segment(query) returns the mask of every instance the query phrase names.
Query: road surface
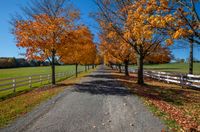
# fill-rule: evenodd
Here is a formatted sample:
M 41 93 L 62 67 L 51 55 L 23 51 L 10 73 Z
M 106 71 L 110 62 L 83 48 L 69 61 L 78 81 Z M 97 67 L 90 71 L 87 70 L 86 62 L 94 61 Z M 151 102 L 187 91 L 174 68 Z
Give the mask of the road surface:
M 67 86 L 71 89 L 68 88 L 62 93 L 50 100 L 44 103 L 39 106 L 34 110 L 18 120 L 12 124 L 7 128 L 0 130 L 0 131 L 17 132 L 15 131 L 23 132 L 21 131 L 30 132 L 159 132 L 165 127 L 161 121 L 157 118 L 153 116 L 143 104 L 141 100 L 137 96 L 133 95 L 115 79 L 111 75 L 111 70 L 107 69 L 103 66 L 100 66 L 96 71 L 87 76 L 82 78 L 79 83 L 72 86 Z

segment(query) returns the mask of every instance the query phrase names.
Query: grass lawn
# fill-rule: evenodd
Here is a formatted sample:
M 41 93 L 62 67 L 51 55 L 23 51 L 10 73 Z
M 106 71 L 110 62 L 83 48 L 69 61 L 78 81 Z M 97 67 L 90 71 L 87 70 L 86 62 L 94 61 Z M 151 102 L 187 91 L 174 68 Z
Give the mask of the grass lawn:
M 18 68 L 4 69 L 0 69 L 0 79 L 7 78 L 18 77 L 23 76 L 27 76 L 37 74 L 51 74 L 51 67 L 28 67 L 24 68 Z M 3 91 L 0 92 L 0 101 L 17 95 L 22 92 L 26 92 L 31 90 L 34 88 L 40 87 L 49 83 L 47 80 L 46 81 L 42 81 L 42 83 L 39 82 L 35 83 L 32 84 L 32 88 L 29 88 L 29 84 L 25 85 L 26 86 L 21 86 L 17 88 L 15 93 L 14 94 L 13 89 L 9 90 Z M 56 73 L 61 72 L 74 71 L 74 73 L 70 73 L 66 76 L 63 78 L 57 78 L 56 81 L 58 81 L 71 77 L 75 72 L 75 66 L 73 65 L 70 65 L 66 66 L 56 66 Z M 0 81 L 0 85 L 2 84 L 9 83 L 13 82 L 12 81 L 12 80 L 9 80 L 5 81 Z M 11 87 L 12 87 L 12 84 L 10 84 L 2 87 L 0 86 L 0 89 Z M 84 66 L 79 66 L 78 69 L 80 71 L 84 71 Z M 20 78 L 15 81 L 19 82 L 23 80 L 25 79 L 19 80 L 22 78 Z M 26 83 L 29 81 L 24 81 L 22 82 Z
M 3 78 L 9 78 L 13 77 L 26 76 L 36 74 L 50 74 L 51 72 L 51 67 L 49 66 L 45 66 L 43 67 L 29 67 L 17 68 L 1 69 L 0 70 L 0 79 Z M 74 70 L 75 72 L 75 66 L 73 65 L 67 65 L 65 66 L 56 66 L 56 73 L 61 72 L 65 72 Z M 84 68 L 84 66 L 78 66 L 79 70 L 83 70 Z
M 188 66 L 189 67 L 187 63 L 171 63 L 169 64 L 157 64 L 149 65 L 145 65 L 144 68 L 148 70 L 155 70 L 169 72 L 175 72 L 188 73 L 188 68 L 189 70 Z M 194 74 L 200 74 L 200 63 L 194 63 Z M 135 66 L 131 66 L 135 68 L 137 67 Z

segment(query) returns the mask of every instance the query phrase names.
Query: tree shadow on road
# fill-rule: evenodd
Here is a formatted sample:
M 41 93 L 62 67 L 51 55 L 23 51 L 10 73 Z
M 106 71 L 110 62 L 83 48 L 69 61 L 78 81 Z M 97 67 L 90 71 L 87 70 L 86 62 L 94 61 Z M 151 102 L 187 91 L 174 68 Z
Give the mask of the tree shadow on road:
M 98 94 L 109 95 L 114 95 L 123 96 L 130 95 L 131 93 L 131 91 L 123 86 L 120 82 L 116 80 L 114 76 L 112 74 L 113 70 L 109 69 L 103 70 L 100 69 L 93 74 L 87 75 L 89 81 L 77 84 L 75 84 L 75 91 L 78 92 L 84 93 L 88 93 L 96 95 Z
M 84 93 L 88 93 L 96 95 L 98 94 L 109 95 L 113 95 L 124 96 L 129 95 L 131 94 L 130 90 L 129 90 L 122 86 L 115 80 L 111 81 L 113 80 L 106 81 L 108 80 L 96 80 L 94 81 L 86 82 L 79 84 L 75 84 L 75 91 L 78 92 Z

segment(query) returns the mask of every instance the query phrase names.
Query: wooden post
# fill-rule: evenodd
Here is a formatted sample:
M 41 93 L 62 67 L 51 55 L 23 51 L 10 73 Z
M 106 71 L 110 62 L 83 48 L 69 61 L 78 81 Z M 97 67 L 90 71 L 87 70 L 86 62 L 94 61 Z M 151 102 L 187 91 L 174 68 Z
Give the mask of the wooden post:
M 32 78 L 33 77 L 29 76 L 29 88 L 32 88 Z
M 15 78 L 12 80 L 13 84 L 13 91 L 15 94 L 16 90 L 16 79 Z
M 160 74 L 158 72 L 159 82 L 160 80 Z
M 50 75 L 48 73 L 48 83 L 50 83 Z
M 58 81 L 60 78 L 60 73 L 58 73 Z
M 42 75 L 40 75 L 40 82 L 42 85 Z
M 184 85 L 184 79 L 182 73 L 180 76 L 180 82 L 182 89 Z
M 169 83 L 169 79 L 168 81 L 169 78 L 169 75 L 167 73 L 167 83 Z
M 62 73 L 62 78 L 66 77 L 65 76 L 65 73 Z
M 52 80 L 51 82 L 53 86 L 54 85 L 56 84 L 55 69 L 55 58 L 56 50 L 53 49 L 52 52 L 52 62 L 51 66 L 52 72 L 52 79 L 51 77 Z
M 75 66 L 75 70 L 76 74 L 75 72 L 76 75 L 76 79 L 78 76 L 78 64 L 76 64 Z

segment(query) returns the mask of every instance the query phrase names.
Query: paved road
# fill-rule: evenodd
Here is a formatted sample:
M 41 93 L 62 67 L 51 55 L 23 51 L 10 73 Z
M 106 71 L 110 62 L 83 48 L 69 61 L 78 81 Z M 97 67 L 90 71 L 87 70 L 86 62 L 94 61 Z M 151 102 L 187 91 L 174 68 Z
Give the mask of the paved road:
M 165 127 L 160 120 L 153 116 L 142 103 L 139 98 L 133 95 L 125 88 L 111 76 L 109 69 L 105 69 L 102 65 L 97 71 L 92 73 L 86 77 L 82 78 L 80 82 L 73 86 L 68 90 L 49 101 L 43 104 L 30 113 L 2 131 L 6 131 L 13 132 L 11 131 L 42 132 L 159 132 Z

